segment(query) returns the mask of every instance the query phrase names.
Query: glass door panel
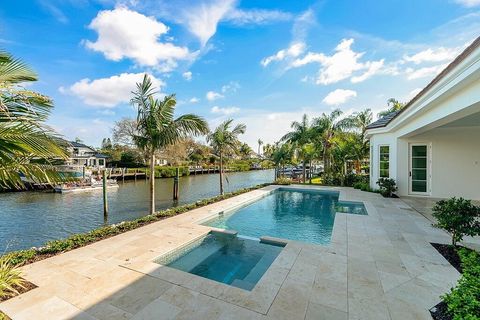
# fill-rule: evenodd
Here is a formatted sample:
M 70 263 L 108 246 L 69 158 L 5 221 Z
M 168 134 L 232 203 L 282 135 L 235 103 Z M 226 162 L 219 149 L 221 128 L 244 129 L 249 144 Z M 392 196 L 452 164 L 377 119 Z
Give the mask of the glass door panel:
M 411 191 L 423 193 L 427 192 L 428 167 L 427 154 L 428 150 L 426 145 L 412 145 L 411 148 Z

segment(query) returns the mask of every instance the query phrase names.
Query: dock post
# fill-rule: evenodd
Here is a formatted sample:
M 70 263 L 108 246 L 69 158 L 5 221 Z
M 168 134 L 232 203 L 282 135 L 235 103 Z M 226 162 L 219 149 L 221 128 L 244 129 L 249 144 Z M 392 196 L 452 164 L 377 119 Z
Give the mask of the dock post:
M 103 174 L 103 200 L 104 218 L 104 223 L 106 224 L 108 220 L 108 208 L 107 189 L 107 169 L 104 169 Z
M 174 178 L 173 193 L 173 200 L 178 200 L 179 181 L 179 169 L 177 166 L 176 171 L 176 173 Z

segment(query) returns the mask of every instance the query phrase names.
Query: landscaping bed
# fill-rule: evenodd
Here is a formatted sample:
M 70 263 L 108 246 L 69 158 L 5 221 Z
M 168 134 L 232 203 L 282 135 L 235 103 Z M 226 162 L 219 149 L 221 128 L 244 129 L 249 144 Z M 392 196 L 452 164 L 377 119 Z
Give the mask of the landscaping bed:
M 2 296 L 0 296 L 0 303 L 7 300 L 36 288 L 38 287 L 34 284 L 25 280 L 24 279 L 23 286 L 24 287 L 16 286 L 15 284 L 14 289 L 18 292 L 9 292 L 6 294 Z M 0 320 L 2 320 L 1 313 L 0 311 Z
M 460 246 L 456 246 L 434 243 L 430 243 L 458 272 L 462 273 L 462 277 L 454 288 L 448 293 L 442 296 L 442 301 L 429 310 L 431 315 L 434 320 L 453 320 L 466 319 L 473 320 L 480 319 L 480 254 L 474 250 Z

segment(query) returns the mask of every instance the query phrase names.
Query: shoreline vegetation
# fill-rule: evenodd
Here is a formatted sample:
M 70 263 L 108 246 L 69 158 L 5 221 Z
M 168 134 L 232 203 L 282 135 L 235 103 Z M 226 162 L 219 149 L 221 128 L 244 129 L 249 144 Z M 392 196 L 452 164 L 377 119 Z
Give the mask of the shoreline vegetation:
M 251 191 L 262 188 L 272 183 L 265 183 L 210 198 L 197 201 L 193 203 L 158 211 L 133 220 L 125 221 L 119 223 L 98 228 L 85 233 L 74 234 L 65 239 L 53 240 L 48 242 L 42 247 L 14 251 L 6 253 L 0 256 L 0 260 L 7 259 L 12 264 L 18 267 L 32 263 L 91 244 L 98 241 L 112 237 L 167 218 L 171 217 L 217 202 Z

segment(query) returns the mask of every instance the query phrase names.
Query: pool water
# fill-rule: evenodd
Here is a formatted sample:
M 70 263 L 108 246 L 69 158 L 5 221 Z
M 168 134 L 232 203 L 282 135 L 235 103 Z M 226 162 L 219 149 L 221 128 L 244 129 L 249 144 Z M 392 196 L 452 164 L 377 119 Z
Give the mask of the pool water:
M 282 247 L 259 242 L 260 241 L 229 235 L 223 235 L 220 233 L 211 233 L 205 237 L 173 252 L 161 257 L 154 261 L 160 264 L 197 275 L 203 277 L 247 290 L 251 290 L 270 266 L 281 251 Z
M 339 193 L 331 191 L 296 190 L 294 189 L 280 188 L 263 198 L 249 205 L 232 212 L 221 214 L 217 217 L 204 223 L 208 226 L 236 231 L 242 235 L 259 238 L 263 236 L 268 236 L 319 244 L 326 244 L 330 243 L 336 212 L 366 215 L 366 211 L 363 203 L 338 201 Z

